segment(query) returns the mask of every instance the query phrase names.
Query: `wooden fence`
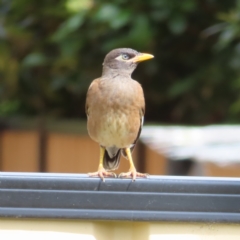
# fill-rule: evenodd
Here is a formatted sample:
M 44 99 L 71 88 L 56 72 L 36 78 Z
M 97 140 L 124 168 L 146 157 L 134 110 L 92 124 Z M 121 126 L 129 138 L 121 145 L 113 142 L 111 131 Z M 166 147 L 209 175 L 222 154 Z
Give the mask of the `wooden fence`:
M 98 144 L 91 140 L 88 135 L 50 132 L 45 133 L 44 138 L 35 130 L 15 130 L 3 130 L 0 134 L 0 170 L 3 171 L 30 172 L 50 172 L 73 173 L 85 173 L 95 171 L 97 170 L 99 157 L 99 148 Z M 166 159 L 162 158 L 152 150 L 142 144 L 139 143 L 136 147 L 133 153 L 134 161 L 138 170 L 152 174 L 166 174 Z M 128 161 L 123 158 L 121 160 L 120 166 L 116 173 L 127 171 L 129 167 Z
M 98 166 L 99 154 L 99 148 L 98 144 L 91 140 L 86 133 L 86 123 L 82 124 L 82 130 L 80 132 L 78 127 L 72 123 L 67 125 L 72 126 L 62 131 L 62 126 L 58 127 L 55 122 L 51 127 L 47 128 L 43 131 L 36 127 L 27 128 L 23 127 L 5 128 L 0 131 L 0 171 L 27 172 L 46 172 L 69 173 L 84 173 L 96 171 Z M 142 143 L 138 142 L 133 154 L 134 161 L 138 171 L 145 172 L 154 175 L 161 175 L 174 174 L 169 167 L 171 165 L 164 156 L 158 153 Z M 240 164 L 234 164 L 223 166 L 210 162 L 199 163 L 198 161 L 188 174 L 192 175 L 209 176 L 236 177 L 240 177 Z M 119 169 L 115 173 L 120 173 L 128 170 L 129 166 L 128 161 L 122 158 Z M 79 126 L 79 121 L 76 125 Z M 32 125 L 28 123 L 25 125 Z

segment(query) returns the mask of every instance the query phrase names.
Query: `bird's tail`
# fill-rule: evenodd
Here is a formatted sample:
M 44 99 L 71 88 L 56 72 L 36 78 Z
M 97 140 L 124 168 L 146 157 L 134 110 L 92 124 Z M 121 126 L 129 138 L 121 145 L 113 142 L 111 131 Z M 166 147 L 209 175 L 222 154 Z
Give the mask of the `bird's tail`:
M 119 153 L 121 153 L 121 149 L 115 149 L 115 151 L 112 151 L 112 149 L 106 149 L 104 156 L 103 163 L 103 167 L 107 170 L 114 170 L 118 168 L 120 161 L 121 154 Z

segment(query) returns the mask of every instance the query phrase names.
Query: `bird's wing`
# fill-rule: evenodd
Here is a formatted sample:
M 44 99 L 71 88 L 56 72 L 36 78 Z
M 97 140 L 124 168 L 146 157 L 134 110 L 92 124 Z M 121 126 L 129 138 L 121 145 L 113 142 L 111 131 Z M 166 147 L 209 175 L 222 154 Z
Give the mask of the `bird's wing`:
M 136 96 L 137 96 L 135 100 L 136 107 L 139 109 L 139 119 L 140 123 L 138 133 L 136 138 L 134 142 L 132 143 L 135 145 L 137 141 L 140 136 L 142 128 L 144 122 L 145 106 L 145 102 L 144 97 L 143 90 L 141 86 L 137 81 L 133 80 L 134 84 L 136 85 L 135 90 L 136 88 Z
M 90 112 L 89 108 L 91 107 L 91 104 L 94 104 L 94 98 L 95 94 L 99 89 L 99 83 L 100 79 L 99 78 L 94 80 L 93 80 L 89 87 L 86 98 L 85 112 L 86 112 L 87 117 L 89 116 Z
M 136 97 L 137 95 L 135 102 L 138 105 L 136 106 L 139 110 L 139 127 L 137 135 L 134 141 L 130 147 L 131 151 L 131 153 L 134 149 L 136 143 L 140 136 L 142 128 L 144 121 L 145 107 L 145 103 L 143 91 L 141 86 L 138 82 L 133 80 L 136 84 L 136 88 L 135 88 L 137 92 Z M 127 158 L 125 151 L 122 151 L 122 155 L 126 158 Z
M 131 152 L 133 152 L 134 149 L 137 141 L 139 139 L 141 132 L 144 121 L 144 114 L 143 116 L 144 112 L 144 109 L 142 109 L 142 112 L 141 110 L 139 121 L 140 121 L 140 125 L 136 139 L 134 141 L 130 147 Z M 124 157 L 127 158 L 126 152 L 122 150 L 121 152 Z
M 136 138 L 133 144 L 135 145 L 140 136 L 142 128 L 144 121 L 144 117 L 143 113 L 140 113 L 140 125 L 138 133 Z

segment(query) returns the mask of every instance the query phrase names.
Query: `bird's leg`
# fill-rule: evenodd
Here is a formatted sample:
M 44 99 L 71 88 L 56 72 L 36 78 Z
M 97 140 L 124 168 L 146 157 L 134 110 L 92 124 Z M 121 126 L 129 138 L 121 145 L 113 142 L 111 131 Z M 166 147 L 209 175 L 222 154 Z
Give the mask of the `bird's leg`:
M 105 152 L 105 148 L 101 146 L 100 147 L 100 158 L 99 163 L 98 170 L 97 172 L 89 173 L 88 173 L 90 177 L 100 177 L 103 181 L 103 182 L 105 181 L 104 177 L 116 177 L 116 174 L 112 172 L 107 172 L 103 166 L 103 161 Z
M 149 175 L 148 174 L 142 173 L 137 172 L 135 167 L 133 161 L 130 148 L 126 148 L 125 151 L 130 164 L 130 168 L 128 172 L 124 173 L 122 173 L 118 176 L 121 178 L 127 178 L 131 177 L 134 182 L 136 178 L 136 177 L 145 178 Z

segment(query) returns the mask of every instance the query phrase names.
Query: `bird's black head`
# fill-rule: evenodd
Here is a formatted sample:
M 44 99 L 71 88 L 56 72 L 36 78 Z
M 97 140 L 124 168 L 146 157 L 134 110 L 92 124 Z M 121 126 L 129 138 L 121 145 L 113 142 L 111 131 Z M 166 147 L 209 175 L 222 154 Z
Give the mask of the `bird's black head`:
M 128 48 L 118 48 L 120 49 L 115 49 L 109 52 L 106 56 L 103 63 L 103 68 L 109 71 L 113 70 L 117 70 L 131 74 L 134 70 L 139 62 L 147 60 L 153 58 L 153 55 L 148 54 L 144 53 L 140 53 L 135 50 Z

